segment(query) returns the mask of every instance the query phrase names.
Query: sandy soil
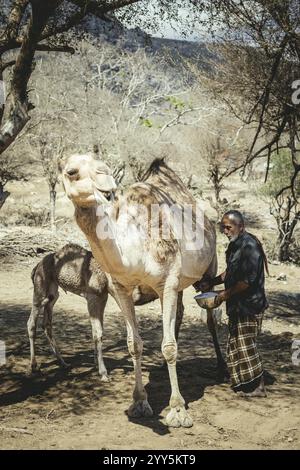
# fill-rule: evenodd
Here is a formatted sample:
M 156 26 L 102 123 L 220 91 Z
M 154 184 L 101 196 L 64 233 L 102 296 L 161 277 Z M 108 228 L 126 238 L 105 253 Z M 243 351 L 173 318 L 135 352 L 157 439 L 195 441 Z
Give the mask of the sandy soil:
M 129 420 L 126 411 L 130 403 L 134 380 L 131 360 L 128 355 L 123 321 L 113 300 L 109 300 L 106 312 L 104 354 L 111 379 L 109 383 L 100 382 L 93 360 L 93 348 L 85 301 L 75 295 L 62 293 L 55 310 L 54 331 L 66 360 L 73 365 L 70 371 L 60 370 L 40 329 L 37 341 L 37 354 L 42 367 L 42 376 L 28 377 L 26 373 L 29 361 L 29 348 L 26 330 L 32 295 L 30 272 L 37 260 L 31 259 L 16 265 L 2 264 L 0 271 L 1 301 L 0 310 L 0 339 L 6 342 L 7 364 L 0 368 L 1 393 L 0 398 L 0 429 L 2 449 L 250 449 L 300 449 L 300 368 L 291 363 L 291 341 L 300 337 L 300 317 L 299 300 L 300 269 L 292 266 L 271 265 L 271 277 L 266 281 L 270 303 L 259 344 L 266 370 L 268 398 L 247 400 L 236 397 L 228 384 L 217 382 L 216 363 L 212 342 L 206 327 L 200 320 L 199 309 L 194 301 L 192 288 L 185 292 L 185 316 L 180 337 L 178 371 L 180 387 L 194 421 L 194 426 L 189 429 L 168 429 L 165 424 L 170 389 L 167 371 L 162 365 L 160 346 L 162 331 L 160 310 L 158 302 L 138 308 L 140 328 L 144 343 L 143 374 L 154 416 L 149 419 Z M 227 326 L 225 315 L 219 330 L 223 351 L 226 345 Z M 287 282 L 275 279 L 283 270 L 287 276 Z

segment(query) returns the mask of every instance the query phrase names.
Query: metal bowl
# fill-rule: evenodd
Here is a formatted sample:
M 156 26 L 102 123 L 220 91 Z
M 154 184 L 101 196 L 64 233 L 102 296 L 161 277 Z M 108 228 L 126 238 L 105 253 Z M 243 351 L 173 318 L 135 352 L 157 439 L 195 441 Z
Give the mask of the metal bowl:
M 204 292 L 206 293 L 197 294 L 194 298 L 197 302 L 200 307 L 206 309 L 213 309 L 214 307 L 214 300 L 217 295 L 217 292 Z

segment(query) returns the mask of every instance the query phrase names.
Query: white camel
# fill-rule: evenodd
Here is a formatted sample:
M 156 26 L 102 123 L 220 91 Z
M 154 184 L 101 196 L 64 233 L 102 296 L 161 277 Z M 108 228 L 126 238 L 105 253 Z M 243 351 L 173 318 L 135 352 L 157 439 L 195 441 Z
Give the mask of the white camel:
M 206 216 L 199 217 L 194 199 L 178 176 L 161 160 L 155 160 L 150 166 L 142 182 L 133 184 L 124 191 L 116 190 L 116 186 L 110 170 L 103 162 L 96 160 L 90 155 L 81 155 L 75 154 L 68 158 L 63 167 L 63 181 L 66 193 L 75 206 L 75 216 L 78 224 L 87 237 L 94 256 L 104 271 L 110 274 L 126 321 L 128 349 L 133 359 L 135 373 L 135 388 L 133 394 L 133 401 L 127 413 L 132 417 L 149 416 L 153 414 L 142 382 L 141 363 L 143 344 L 139 334 L 132 297 L 133 288 L 144 283 L 157 293 L 161 301 L 163 317 L 163 333 L 162 352 L 168 366 L 171 387 L 170 408 L 166 421 L 168 426 L 177 427 L 192 427 L 192 420 L 185 408 L 185 402 L 179 391 L 176 368 L 177 344 L 175 333 L 176 315 L 178 296 L 180 292 L 206 275 L 215 276 L 217 266 L 215 229 Z M 174 226 L 166 236 L 163 229 L 163 223 L 170 218 L 170 210 L 175 208 L 183 212 L 192 211 L 192 221 L 196 226 L 196 242 L 191 241 L 191 230 L 175 231 Z M 217 348 L 218 362 L 224 363 L 219 348 Z M 212 319 L 212 311 L 208 317 Z

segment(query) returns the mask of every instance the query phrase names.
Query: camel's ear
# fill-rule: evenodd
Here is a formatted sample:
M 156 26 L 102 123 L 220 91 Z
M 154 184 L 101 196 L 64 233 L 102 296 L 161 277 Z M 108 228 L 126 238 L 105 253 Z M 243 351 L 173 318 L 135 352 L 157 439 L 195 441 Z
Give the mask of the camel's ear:
M 96 188 L 102 191 L 109 192 L 114 191 L 117 187 L 115 180 L 109 167 L 103 162 L 97 162 L 97 164 L 95 174 L 93 180 L 94 178 Z
M 116 183 L 112 175 L 105 174 L 97 172 L 96 176 L 95 177 L 95 184 L 97 188 L 98 189 L 102 191 L 109 192 L 114 191 L 117 187 Z

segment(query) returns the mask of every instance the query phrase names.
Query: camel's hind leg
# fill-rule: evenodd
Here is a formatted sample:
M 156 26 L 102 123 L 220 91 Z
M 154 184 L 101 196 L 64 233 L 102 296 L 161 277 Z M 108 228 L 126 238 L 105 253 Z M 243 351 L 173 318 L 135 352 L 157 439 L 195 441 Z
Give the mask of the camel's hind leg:
M 108 293 L 103 293 L 102 297 L 91 294 L 87 294 L 87 302 L 89 315 L 92 329 L 92 333 L 95 346 L 95 356 L 97 359 L 99 374 L 102 381 L 109 381 L 108 373 L 103 359 L 102 346 L 103 326 L 104 312 L 107 301 Z
M 221 381 L 222 380 L 229 377 L 229 373 L 228 372 L 226 363 L 224 359 L 220 348 L 218 336 L 216 327 L 216 323 L 214 315 L 214 311 L 213 309 L 209 309 L 208 311 L 207 309 L 207 325 L 212 337 L 217 358 L 218 377 Z
M 218 336 L 216 328 L 216 324 L 214 315 L 214 311 L 214 309 L 207 310 L 207 326 L 212 336 L 213 341 L 216 354 L 217 358 L 218 375 L 220 379 L 224 379 L 224 378 L 229 376 L 226 363 L 224 359 L 220 348 Z M 215 256 L 207 271 L 205 275 L 212 278 L 216 275 L 217 269 L 217 257 Z
M 133 418 L 142 417 L 148 417 L 153 415 L 153 412 L 148 402 L 147 394 L 142 382 L 141 359 L 142 359 L 143 343 L 138 331 L 138 327 L 135 314 L 135 310 L 132 296 L 132 292 L 128 293 L 124 287 L 119 284 L 115 283 L 116 293 L 118 299 L 118 303 L 121 307 L 122 313 L 124 316 L 127 332 L 127 341 L 128 349 L 133 361 L 135 376 L 135 386 L 133 394 L 133 402 L 128 410 L 128 415 Z
M 52 327 L 53 308 L 59 296 L 58 289 L 57 285 L 53 284 L 50 289 L 51 295 L 51 299 L 46 305 L 44 309 L 43 325 L 43 329 L 46 336 L 48 340 L 52 350 L 54 354 L 58 360 L 61 366 L 65 368 L 69 368 L 70 364 L 66 363 L 62 357 L 53 334 Z
M 171 427 L 192 427 L 193 422 L 185 408 L 185 402 L 180 392 L 179 388 L 176 368 L 177 352 L 177 344 L 175 335 L 176 310 L 178 302 L 178 292 L 174 286 L 166 284 L 162 295 L 160 296 L 162 305 L 163 315 L 163 333 L 162 352 L 164 357 L 167 362 L 171 386 L 171 396 L 169 404 L 171 409 L 166 418 L 167 425 Z
M 183 291 L 179 292 L 178 291 L 177 306 L 176 317 L 175 332 L 175 336 L 176 342 L 178 342 L 179 334 L 182 322 L 184 312 L 183 297 Z

